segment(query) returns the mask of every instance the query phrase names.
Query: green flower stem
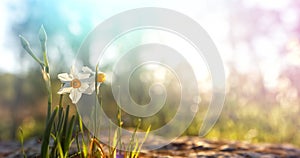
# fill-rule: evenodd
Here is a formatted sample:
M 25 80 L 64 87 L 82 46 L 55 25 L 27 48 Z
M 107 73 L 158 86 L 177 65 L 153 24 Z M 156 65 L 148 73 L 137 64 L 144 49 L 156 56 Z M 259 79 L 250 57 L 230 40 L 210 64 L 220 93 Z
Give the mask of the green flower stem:
M 41 61 L 35 54 L 31 48 L 30 44 L 29 43 L 23 36 L 19 35 L 22 46 L 31 57 L 41 66 L 42 70 L 42 74 L 46 85 L 48 96 L 48 114 L 51 112 L 52 98 L 51 82 L 49 66 L 47 55 L 46 43 L 47 41 L 47 35 L 45 31 L 43 26 L 41 26 L 39 33 L 39 38 L 41 43 L 44 60 L 44 62 Z M 47 120 L 48 120 L 50 116 L 48 115 L 47 114 Z
M 119 149 L 122 149 L 122 124 L 123 126 L 122 117 L 122 112 L 120 107 L 118 107 L 118 109 L 117 118 L 119 127 L 118 128 L 118 141 L 120 142 L 119 145 Z
M 60 94 L 59 102 L 59 106 L 62 107 L 63 95 L 64 94 Z
M 62 109 L 60 105 L 52 114 L 52 90 L 50 73 L 49 64 L 47 54 L 46 41 L 47 43 L 47 35 L 43 26 L 41 26 L 39 33 L 39 37 L 42 49 L 43 56 L 43 60 L 44 62 L 42 67 L 42 71 L 43 77 L 45 82 L 48 95 L 48 104 L 47 119 L 47 123 L 45 131 L 46 137 L 44 137 L 43 142 L 44 148 L 46 148 L 45 146 L 47 146 L 47 150 L 46 149 L 45 153 L 42 152 L 42 157 L 46 156 L 45 155 L 49 156 L 48 147 L 49 149 L 49 141 L 50 137 L 47 132 L 50 132 L 51 129 L 53 125 L 53 121 L 54 121 L 51 116 L 54 114 L 56 115 L 56 114 L 58 110 L 60 114 L 59 121 L 59 125 L 62 126 L 62 113 L 61 115 Z M 61 132 L 61 130 L 59 130 L 55 132 Z M 60 143 L 60 140 L 58 140 L 58 143 Z M 42 151 L 43 151 L 43 145 L 42 147 Z
M 52 94 L 51 83 L 50 72 L 48 59 L 47 54 L 46 41 L 47 43 L 47 35 L 43 26 L 44 25 L 42 25 L 39 31 L 39 39 L 41 44 L 43 56 L 44 61 L 43 68 L 43 76 L 46 84 L 48 95 L 48 106 L 51 105 L 52 105 Z M 51 112 L 51 109 L 50 110 Z
M 94 123 L 94 127 L 95 131 L 94 132 L 94 137 L 97 133 L 98 131 L 98 127 L 97 120 L 98 122 L 97 115 L 97 110 L 98 112 L 96 101 L 97 103 L 97 99 L 98 99 L 99 102 L 100 100 L 100 108 L 101 106 L 101 101 L 102 99 L 100 95 L 100 98 L 97 98 L 98 97 L 99 93 L 97 78 L 98 70 L 98 64 L 96 65 L 95 80 L 95 95 L 96 93 L 95 101 L 96 99 L 95 103 L 95 107 L 94 120 L 95 120 Z
M 49 65 L 48 61 L 46 45 L 47 39 L 47 35 L 45 31 L 43 26 L 41 26 L 39 33 L 39 37 L 41 44 L 43 56 L 44 59 L 43 62 L 37 57 L 31 48 L 30 44 L 29 43 L 24 37 L 20 35 L 20 39 L 22 46 L 31 57 L 41 66 L 43 78 L 45 83 L 48 95 L 48 102 L 47 115 L 45 132 L 43 138 L 43 140 L 41 148 L 41 154 L 43 158 L 45 157 L 49 157 L 49 141 L 52 127 L 54 124 L 54 119 L 58 109 L 56 107 L 56 110 L 52 112 L 52 95 L 51 82 Z
M 51 85 L 51 81 L 49 73 L 49 69 L 48 68 L 48 72 L 44 71 L 46 69 L 43 69 L 42 72 L 43 76 L 47 91 L 48 95 L 48 107 L 47 116 L 47 120 L 49 119 L 49 115 L 52 111 L 52 92 Z

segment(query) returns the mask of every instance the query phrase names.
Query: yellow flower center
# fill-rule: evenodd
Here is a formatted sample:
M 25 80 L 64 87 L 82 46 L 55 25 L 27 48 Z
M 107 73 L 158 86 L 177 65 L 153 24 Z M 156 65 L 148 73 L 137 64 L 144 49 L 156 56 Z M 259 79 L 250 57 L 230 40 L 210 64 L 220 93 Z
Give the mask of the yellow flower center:
M 98 73 L 97 76 L 97 82 L 100 82 L 101 83 L 105 81 L 106 80 L 106 76 L 105 73 Z
M 81 83 L 79 79 L 73 79 L 71 82 L 71 86 L 74 88 L 78 88 L 81 87 Z

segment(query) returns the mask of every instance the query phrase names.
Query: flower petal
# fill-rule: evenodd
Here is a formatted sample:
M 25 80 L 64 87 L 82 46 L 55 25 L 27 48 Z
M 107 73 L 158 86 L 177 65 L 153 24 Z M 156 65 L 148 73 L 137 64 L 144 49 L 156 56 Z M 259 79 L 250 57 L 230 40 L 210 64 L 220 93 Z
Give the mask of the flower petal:
M 90 95 L 95 91 L 95 87 L 94 84 L 93 84 L 89 85 L 89 86 L 83 93 Z
M 72 101 L 73 104 L 76 104 L 80 99 L 82 95 L 83 94 L 76 89 L 72 89 L 69 96 Z
M 77 72 L 75 66 L 76 65 L 72 65 L 70 70 L 70 74 L 74 76 L 74 74 L 78 73 Z
M 85 73 L 95 74 L 94 73 L 89 67 L 85 66 L 82 68 L 82 71 Z
M 89 88 L 89 84 L 85 82 L 82 82 L 80 87 L 78 89 L 80 93 L 81 91 L 81 93 L 85 91 L 87 91 L 85 90 Z
M 75 75 L 77 79 L 78 78 L 79 80 L 84 79 L 85 79 L 89 78 L 90 74 L 83 73 L 79 73 Z
M 70 93 L 72 89 L 72 87 L 63 87 L 56 93 L 61 94 L 63 94 Z
M 58 77 L 62 83 L 63 82 L 72 81 L 72 78 L 68 75 L 70 74 L 64 73 L 60 73 L 62 74 L 58 74 Z
M 94 75 L 90 76 L 87 80 L 86 78 L 86 82 L 88 82 L 90 84 L 96 84 L 94 83 L 95 81 L 95 76 Z

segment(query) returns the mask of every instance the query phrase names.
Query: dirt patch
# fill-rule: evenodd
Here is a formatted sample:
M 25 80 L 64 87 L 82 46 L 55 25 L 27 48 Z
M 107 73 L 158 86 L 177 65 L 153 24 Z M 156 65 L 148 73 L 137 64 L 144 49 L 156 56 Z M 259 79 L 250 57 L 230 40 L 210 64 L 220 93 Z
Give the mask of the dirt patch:
M 200 157 L 198 158 L 205 157 L 265 157 L 269 158 L 278 157 L 300 157 L 300 149 L 288 144 L 254 144 L 243 142 L 219 141 L 215 141 L 204 139 L 197 137 L 181 137 L 172 143 L 159 149 L 151 151 L 143 150 L 139 157 L 143 157 L 148 158 L 153 157 Z M 15 157 L 22 157 L 21 151 L 20 144 L 16 142 L 0 142 L 0 157 L 14 158 Z M 24 144 L 24 148 L 27 155 L 27 157 L 36 157 L 39 155 L 40 143 L 39 139 L 31 139 Z

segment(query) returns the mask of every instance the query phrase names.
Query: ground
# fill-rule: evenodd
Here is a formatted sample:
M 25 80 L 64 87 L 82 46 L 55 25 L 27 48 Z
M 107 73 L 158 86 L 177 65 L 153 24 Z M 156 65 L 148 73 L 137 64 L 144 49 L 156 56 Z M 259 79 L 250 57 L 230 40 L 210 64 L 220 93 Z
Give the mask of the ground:
M 288 144 L 252 144 L 244 142 L 218 141 L 214 141 L 200 138 L 196 137 L 181 137 L 172 143 L 164 147 L 157 150 L 151 151 L 144 150 L 140 155 L 140 157 L 178 157 L 228 157 L 263 157 L 267 158 L 280 157 L 286 157 L 295 158 L 300 157 L 300 149 Z M 22 157 L 19 143 L 15 142 L 0 142 L 0 157 L 6 157 L 10 158 L 17 157 Z M 23 144 L 28 157 L 36 157 L 38 154 L 40 146 L 40 142 L 36 139 L 32 139 Z

